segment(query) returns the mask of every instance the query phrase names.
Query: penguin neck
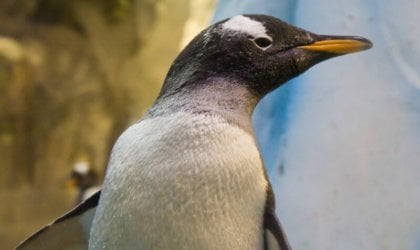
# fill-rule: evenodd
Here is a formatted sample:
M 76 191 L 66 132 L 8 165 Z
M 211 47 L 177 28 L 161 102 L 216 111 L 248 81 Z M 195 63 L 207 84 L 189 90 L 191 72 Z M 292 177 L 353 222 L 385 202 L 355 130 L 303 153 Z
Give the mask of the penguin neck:
M 176 91 L 166 93 L 162 93 L 148 112 L 145 118 L 149 118 L 171 114 L 177 112 L 185 112 L 193 114 L 205 114 L 218 116 L 224 119 L 232 125 L 239 127 L 247 132 L 252 133 L 251 115 L 259 99 L 249 91 L 245 84 L 234 80 L 230 80 L 216 77 L 207 79 L 189 86 L 184 86 Z

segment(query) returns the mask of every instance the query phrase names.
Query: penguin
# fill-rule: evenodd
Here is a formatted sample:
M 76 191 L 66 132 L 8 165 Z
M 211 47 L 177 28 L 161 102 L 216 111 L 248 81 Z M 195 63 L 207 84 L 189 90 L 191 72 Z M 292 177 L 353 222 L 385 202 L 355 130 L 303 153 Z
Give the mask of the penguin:
M 73 168 L 71 172 L 70 177 L 67 183 L 67 187 L 71 189 L 77 189 L 78 194 L 76 200 L 76 204 L 78 204 L 91 196 L 95 193 L 100 190 L 101 186 L 99 184 L 99 178 L 98 174 L 95 169 L 91 167 L 89 162 L 82 161 L 74 164 Z
M 195 37 L 177 57 L 170 68 L 157 99 L 142 119 L 124 131 L 113 147 L 102 189 L 70 212 L 39 231 L 20 244 L 18 249 L 176 249 L 291 249 L 283 229 L 276 216 L 274 197 L 252 129 L 251 116 L 256 104 L 267 94 L 321 61 L 338 56 L 368 49 L 373 46 L 370 41 L 362 37 L 317 35 L 286 23 L 273 17 L 264 15 L 238 15 L 213 24 Z

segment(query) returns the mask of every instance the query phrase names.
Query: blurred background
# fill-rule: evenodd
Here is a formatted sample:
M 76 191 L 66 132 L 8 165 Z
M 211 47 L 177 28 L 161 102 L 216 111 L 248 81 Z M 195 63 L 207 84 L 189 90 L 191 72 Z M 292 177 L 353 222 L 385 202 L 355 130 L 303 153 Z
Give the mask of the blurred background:
M 112 145 L 121 132 L 140 117 L 154 101 L 172 60 L 194 35 L 211 23 L 240 13 L 262 13 L 272 15 L 316 33 L 366 36 L 374 42 L 372 50 L 323 62 L 263 99 L 254 113 L 254 128 L 277 199 L 277 211 L 294 249 L 322 250 L 387 249 L 420 250 L 420 51 L 419 0 L 355 1 L 333 0 L 262 0 L 0 0 L 0 249 L 10 249 L 25 237 L 72 207 L 92 187 L 100 186 Z
M 26 236 L 72 207 L 78 195 L 78 190 L 66 188 L 74 165 L 86 161 L 102 179 L 111 148 L 118 135 L 132 123 L 138 120 L 155 99 L 169 66 L 182 47 L 197 33 L 209 23 L 214 11 L 215 0 L 88 0 L 17 0 L 0 0 L 0 245 L 0 249 L 10 249 Z

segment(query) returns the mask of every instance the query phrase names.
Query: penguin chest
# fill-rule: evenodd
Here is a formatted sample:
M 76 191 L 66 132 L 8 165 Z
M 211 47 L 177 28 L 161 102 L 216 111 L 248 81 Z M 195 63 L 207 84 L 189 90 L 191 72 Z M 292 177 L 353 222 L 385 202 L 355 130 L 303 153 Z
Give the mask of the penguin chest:
M 97 243 L 119 246 L 126 244 L 127 248 L 140 246 L 146 249 L 261 249 L 263 244 L 262 230 L 267 184 L 260 156 L 252 135 L 219 119 L 199 115 L 188 120 L 184 117 L 175 119 L 154 118 L 153 120 L 146 120 L 131 128 L 120 138 L 114 149 L 107 176 L 103 195 L 94 223 L 103 230 L 99 234 L 93 228 L 92 239 L 99 235 Z M 149 126 L 161 128 L 159 133 L 146 133 Z M 134 135 L 138 136 L 138 140 L 132 141 Z M 123 137 L 130 137 L 128 142 Z

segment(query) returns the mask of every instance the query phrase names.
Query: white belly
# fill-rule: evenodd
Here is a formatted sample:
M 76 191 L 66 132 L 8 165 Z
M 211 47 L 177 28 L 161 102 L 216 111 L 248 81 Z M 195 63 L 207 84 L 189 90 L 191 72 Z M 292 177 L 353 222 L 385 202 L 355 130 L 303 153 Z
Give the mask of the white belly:
M 100 202 L 91 232 L 90 249 L 254 249 L 261 249 L 263 244 L 262 222 L 266 196 L 267 181 L 264 176 L 261 159 L 252 136 L 239 128 L 231 126 L 220 118 L 203 115 L 188 116 L 181 112 L 167 116 L 145 120 L 129 128 L 120 138 L 114 148 Z

